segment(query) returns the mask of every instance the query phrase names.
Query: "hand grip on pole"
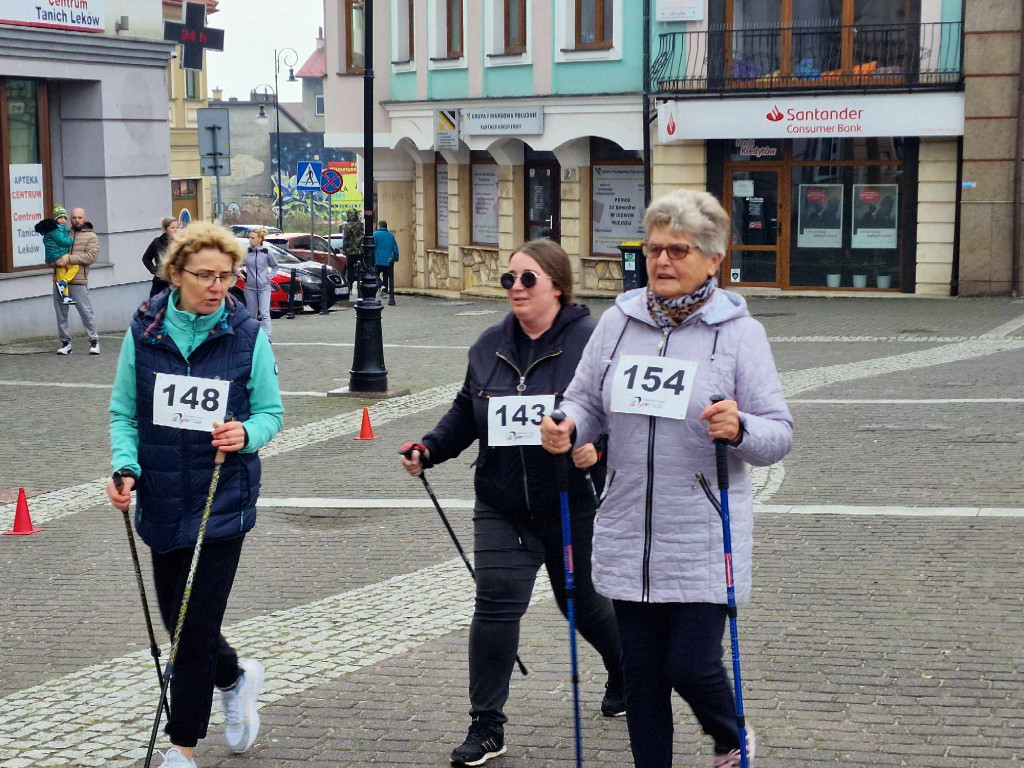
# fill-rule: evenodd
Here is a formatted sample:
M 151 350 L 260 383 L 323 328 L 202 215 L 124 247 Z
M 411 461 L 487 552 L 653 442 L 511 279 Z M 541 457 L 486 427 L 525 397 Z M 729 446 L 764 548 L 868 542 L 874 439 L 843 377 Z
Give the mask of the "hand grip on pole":
M 729 489 L 728 455 L 727 452 L 728 441 L 723 438 L 716 438 L 715 443 L 717 481 L 719 489 Z M 721 402 L 727 399 L 724 395 L 718 394 L 711 397 L 711 401 L 713 404 Z
M 567 453 L 559 456 L 556 463 L 558 470 L 559 487 L 568 488 L 568 470 L 570 457 Z M 551 411 L 549 415 L 554 423 L 558 425 L 565 421 L 566 415 L 561 409 L 557 408 Z

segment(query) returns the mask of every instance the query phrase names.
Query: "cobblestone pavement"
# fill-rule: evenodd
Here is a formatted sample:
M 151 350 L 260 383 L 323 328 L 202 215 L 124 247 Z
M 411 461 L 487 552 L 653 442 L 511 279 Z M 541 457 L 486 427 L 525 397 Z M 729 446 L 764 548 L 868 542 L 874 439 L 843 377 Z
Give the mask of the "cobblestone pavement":
M 751 310 L 766 325 L 797 424 L 795 449 L 780 467 L 755 475 L 759 502 L 776 505 L 833 505 L 838 514 L 758 514 L 754 599 L 740 611 L 746 705 L 759 737 L 757 766 L 1000 766 L 1024 762 L 1024 620 L 1020 558 L 1024 453 L 1024 301 L 751 298 Z M 281 766 L 442 765 L 467 726 L 465 638 L 472 609 L 472 586 L 433 510 L 387 506 L 387 499 L 423 500 L 422 487 L 399 471 L 394 449 L 435 424 L 464 374 L 466 347 L 505 311 L 502 303 L 402 296 L 383 315 L 390 383 L 413 390 L 408 397 L 379 402 L 321 396 L 347 382 L 355 324 L 352 310 L 274 322 L 286 411 L 286 430 L 265 451 L 263 497 L 273 501 L 248 539 L 225 624 L 236 646 L 263 659 L 269 668 L 259 744 L 246 756 L 228 757 L 213 728 L 197 754 L 199 765 L 262 768 Z M 26 486 L 40 535 L 0 538 L 0 767 L 134 765 L 141 754 L 157 694 L 121 516 L 104 505 L 101 480 L 108 473 L 106 405 L 121 334 L 106 334 L 103 355 L 59 357 L 50 338 L 0 345 L 0 528 L 14 516 L 11 490 Z M 572 722 L 565 625 L 540 578 L 520 649 L 531 675 L 513 678 L 507 753 L 495 767 L 566 765 L 572 760 Z M 592 648 L 581 646 L 585 758 L 589 765 L 630 766 L 624 722 L 598 716 L 604 674 Z M 472 499 L 471 452 L 431 471 L 431 483 L 443 498 Z M 676 766 L 707 765 L 710 750 L 684 706 L 678 706 Z M 917 508 L 917 514 L 851 516 L 835 505 Z M 363 405 L 370 406 L 377 442 L 353 442 Z M 450 509 L 449 516 L 464 542 L 472 536 L 468 509 Z M 987 507 L 991 517 L 947 517 L 939 507 Z M 294 505 L 296 496 L 322 501 L 317 508 Z M 348 508 L 330 507 L 332 499 L 352 500 Z

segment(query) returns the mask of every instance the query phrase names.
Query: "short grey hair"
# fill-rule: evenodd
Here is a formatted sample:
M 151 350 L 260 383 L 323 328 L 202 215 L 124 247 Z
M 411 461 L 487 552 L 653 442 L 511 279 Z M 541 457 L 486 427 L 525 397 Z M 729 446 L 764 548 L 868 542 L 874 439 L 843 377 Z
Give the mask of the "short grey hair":
M 730 218 L 715 196 L 707 192 L 678 189 L 652 201 L 645 214 L 643 224 L 647 238 L 655 228 L 666 226 L 673 231 L 691 236 L 702 253 L 708 257 L 714 254 L 725 255 L 731 223 Z

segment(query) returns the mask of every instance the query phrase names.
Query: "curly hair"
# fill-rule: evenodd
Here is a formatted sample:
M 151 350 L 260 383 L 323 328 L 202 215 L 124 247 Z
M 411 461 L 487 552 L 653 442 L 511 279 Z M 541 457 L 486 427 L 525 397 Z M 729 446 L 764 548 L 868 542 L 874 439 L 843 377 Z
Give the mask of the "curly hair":
M 239 268 L 245 259 L 245 253 L 232 232 L 220 225 L 210 222 L 194 222 L 187 227 L 178 230 L 170 242 L 168 247 L 162 256 L 157 274 L 163 279 L 170 281 L 170 268 L 180 271 L 185 267 L 190 256 L 199 251 L 209 248 L 231 257 L 233 270 Z

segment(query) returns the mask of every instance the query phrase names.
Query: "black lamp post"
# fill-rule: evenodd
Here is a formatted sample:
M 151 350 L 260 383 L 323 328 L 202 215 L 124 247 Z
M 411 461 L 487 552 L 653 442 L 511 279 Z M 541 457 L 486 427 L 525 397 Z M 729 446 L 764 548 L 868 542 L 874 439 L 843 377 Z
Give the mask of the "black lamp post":
M 274 87 L 264 84 L 256 87 L 265 89 L 264 93 L 271 90 L 274 95 L 276 124 L 275 131 L 277 143 L 276 153 L 278 176 L 278 229 L 283 230 L 284 173 L 281 161 L 281 143 L 279 97 L 279 85 L 278 78 L 282 63 L 289 68 L 289 76 L 286 82 L 291 83 L 297 82 L 293 68 L 298 59 L 298 54 L 292 48 L 284 48 L 279 51 L 275 49 Z M 268 120 L 264 104 L 260 102 L 258 114 L 256 118 L 257 122 L 264 123 Z
M 364 15 L 363 168 L 363 203 L 364 227 L 362 276 L 359 287 L 359 300 L 355 306 L 356 324 L 353 361 L 349 386 L 350 392 L 387 392 L 387 371 L 384 364 L 381 318 L 383 306 L 376 296 L 376 282 L 374 273 L 375 253 L 373 234 L 374 228 L 373 121 L 373 0 L 364 0 L 352 6 L 354 13 L 361 9 Z

